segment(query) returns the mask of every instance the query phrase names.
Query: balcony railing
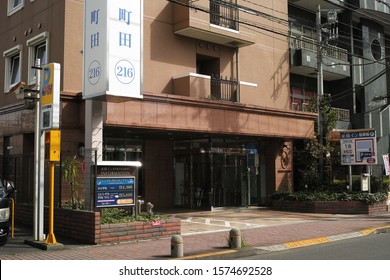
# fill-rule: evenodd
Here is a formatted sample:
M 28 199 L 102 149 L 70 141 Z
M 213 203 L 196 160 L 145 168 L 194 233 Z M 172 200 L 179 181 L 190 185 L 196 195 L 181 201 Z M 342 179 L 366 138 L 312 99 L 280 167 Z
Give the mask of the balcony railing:
M 350 122 L 350 111 L 348 109 L 336 108 L 332 108 L 332 110 L 334 110 L 336 114 L 336 119 L 337 121 Z
M 302 36 L 298 37 L 290 37 L 290 48 L 295 49 L 305 49 L 313 52 L 317 52 L 317 44 L 316 40 L 308 37 Z M 334 46 L 326 46 L 322 48 L 323 55 L 333 58 L 345 61 L 348 61 L 348 54 L 347 50 Z
M 213 24 L 230 29 L 237 30 L 238 30 L 238 24 L 239 12 L 238 8 L 233 5 L 230 1 L 226 0 L 211 0 L 210 3 L 210 23 Z
M 238 82 L 234 80 L 216 76 L 211 76 L 211 97 L 212 99 L 236 102 L 238 101 Z

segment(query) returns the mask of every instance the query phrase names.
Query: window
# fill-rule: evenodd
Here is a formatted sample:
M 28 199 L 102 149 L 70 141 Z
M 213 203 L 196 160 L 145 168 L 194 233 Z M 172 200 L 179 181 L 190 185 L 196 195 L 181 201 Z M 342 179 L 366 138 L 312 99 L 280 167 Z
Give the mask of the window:
M 13 14 L 23 8 L 24 4 L 24 0 L 8 0 L 8 16 L 12 15 Z
M 292 88 L 291 91 L 290 95 L 291 109 L 294 110 L 307 111 L 309 107 L 309 104 L 313 102 L 313 101 L 317 96 L 315 91 L 308 90 L 300 88 Z
M 5 84 L 4 91 L 8 93 L 9 89 L 21 80 L 21 53 L 22 47 L 23 46 L 19 45 L 9 50 L 8 50 L 3 53 L 3 57 L 5 58 Z
M 11 64 L 11 69 L 10 73 L 11 79 L 10 81 L 11 85 L 18 83 L 20 80 L 20 55 L 18 54 L 10 58 Z
M 47 51 L 48 41 L 48 32 L 44 32 L 27 41 L 26 44 L 29 48 L 28 71 L 28 80 L 29 84 L 32 84 L 36 83 L 36 76 L 37 70 L 31 67 L 37 65 L 37 59 L 39 59 L 40 66 L 46 65 L 48 63 L 47 59 L 48 59 Z

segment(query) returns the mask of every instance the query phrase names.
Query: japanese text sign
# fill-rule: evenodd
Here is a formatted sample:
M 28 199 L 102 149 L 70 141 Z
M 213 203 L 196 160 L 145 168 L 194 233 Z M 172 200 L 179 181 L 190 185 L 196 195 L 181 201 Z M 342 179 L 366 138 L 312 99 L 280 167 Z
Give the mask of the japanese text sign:
M 84 28 L 84 80 L 83 97 L 86 99 L 106 95 L 129 97 L 142 98 L 142 66 L 143 20 L 143 0 L 85 0 Z

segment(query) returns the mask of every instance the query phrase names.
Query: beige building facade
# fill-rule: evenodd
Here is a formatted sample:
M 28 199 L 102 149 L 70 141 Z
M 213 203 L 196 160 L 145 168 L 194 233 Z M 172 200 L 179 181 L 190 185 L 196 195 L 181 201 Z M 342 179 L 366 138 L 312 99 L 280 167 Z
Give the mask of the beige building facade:
M 264 15 L 271 13 L 287 21 L 287 0 L 263 0 L 260 5 L 246 0 L 216 1 L 210 0 L 189 1 L 143 0 L 143 98 L 97 98 L 91 101 L 102 108 L 101 153 L 98 160 L 109 161 L 141 161 L 138 182 L 138 195 L 154 204 L 156 209 L 180 207 L 201 208 L 258 205 L 267 205 L 274 190 L 293 190 L 293 155 L 294 140 L 313 138 L 316 114 L 291 110 L 290 97 L 288 27 L 281 22 L 272 21 Z M 62 159 L 76 156 L 81 163 L 84 159 L 85 119 L 89 118 L 82 95 L 83 61 L 83 13 L 84 1 L 61 0 L 9 1 L 0 2 L 0 49 L 2 53 L 0 60 L 0 137 L 3 175 L 17 181 L 19 203 L 32 203 L 34 112 L 25 108 L 25 102 L 17 100 L 10 92 L 12 86 L 22 81 L 29 85 L 35 84 L 33 67 L 36 57 L 47 63 L 54 62 L 61 64 L 61 105 Z M 61 169 L 57 166 L 56 197 L 58 202 L 69 200 L 69 187 L 61 181 Z M 86 185 L 83 192 L 91 194 L 93 186 Z

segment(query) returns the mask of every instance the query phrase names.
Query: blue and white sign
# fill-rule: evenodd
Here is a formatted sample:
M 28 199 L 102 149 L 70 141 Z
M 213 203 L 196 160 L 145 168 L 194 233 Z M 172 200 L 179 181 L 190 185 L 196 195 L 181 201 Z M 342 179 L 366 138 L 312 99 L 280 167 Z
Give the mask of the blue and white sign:
M 377 158 L 377 150 L 376 131 L 372 129 L 366 130 L 354 130 L 342 132 L 340 135 L 341 161 L 341 165 L 370 165 L 378 163 Z
M 108 207 L 131 206 L 135 204 L 135 177 L 121 178 L 112 177 L 104 178 L 99 178 L 99 176 L 96 180 L 96 207 Z
M 143 89 L 142 85 L 143 77 L 143 56 L 142 52 L 143 42 L 143 0 L 85 0 L 84 29 L 84 61 L 83 98 L 86 99 L 105 95 L 142 98 L 143 94 Z

